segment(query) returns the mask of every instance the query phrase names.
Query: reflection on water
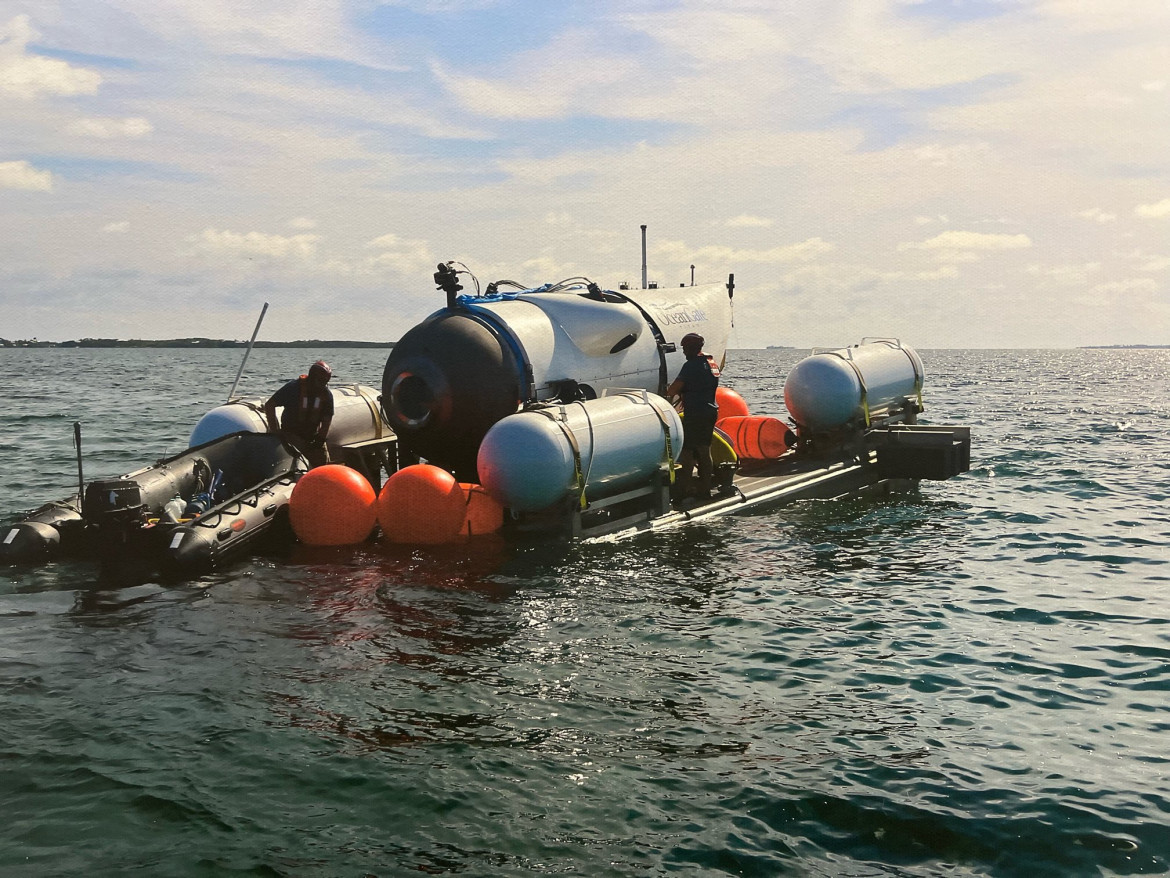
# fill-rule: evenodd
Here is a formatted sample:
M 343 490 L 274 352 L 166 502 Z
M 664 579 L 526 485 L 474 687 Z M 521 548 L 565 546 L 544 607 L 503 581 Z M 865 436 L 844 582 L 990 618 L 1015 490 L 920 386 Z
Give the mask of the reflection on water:
M 90 566 L 70 563 L 0 573 L 0 727 L 5 728 L 3 872 L 17 874 L 441 874 L 1050 875 L 1170 872 L 1163 747 L 1170 673 L 1169 555 L 1169 352 L 926 352 L 928 418 L 975 426 L 972 473 L 890 498 L 811 503 L 614 542 L 513 546 L 490 541 L 423 549 L 376 544 L 257 557 L 190 583 L 103 583 Z M 38 396 L 37 370 L 18 369 L 15 403 L 0 413 L 0 516 L 67 494 L 72 483 L 71 419 L 86 421 L 87 465 L 95 477 L 125 471 L 178 444 L 198 415 L 220 401 L 208 373 L 237 367 L 207 350 L 167 362 L 43 352 L 53 392 Z M 777 379 L 803 352 L 769 351 L 728 358 L 727 381 L 766 412 L 783 414 Z M 303 351 L 256 361 L 258 389 L 302 365 Z M 347 379 L 377 384 L 380 353 L 353 352 Z M 128 369 L 157 378 L 148 395 L 111 373 Z M 131 436 L 125 428 L 162 399 L 168 407 Z

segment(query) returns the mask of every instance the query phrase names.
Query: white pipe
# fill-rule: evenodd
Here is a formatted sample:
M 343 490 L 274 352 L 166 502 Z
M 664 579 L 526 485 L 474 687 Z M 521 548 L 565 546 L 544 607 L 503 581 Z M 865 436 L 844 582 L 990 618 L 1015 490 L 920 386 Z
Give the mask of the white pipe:
M 269 303 L 265 302 L 253 332 L 236 377 L 228 396 L 228 403 L 234 397 L 235 391 L 256 338 L 268 307 Z

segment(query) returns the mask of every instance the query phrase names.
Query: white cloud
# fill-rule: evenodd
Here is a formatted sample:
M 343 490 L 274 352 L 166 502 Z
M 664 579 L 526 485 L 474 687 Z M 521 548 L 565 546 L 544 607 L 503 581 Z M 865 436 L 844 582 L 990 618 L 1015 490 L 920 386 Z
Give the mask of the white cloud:
M 1107 212 L 1099 208 L 1094 207 L 1080 211 L 1075 214 L 1076 217 L 1091 220 L 1100 223 L 1111 223 L 1117 220 L 1117 214 Z
M 1100 272 L 1102 265 L 1099 261 L 1081 264 L 1069 264 L 1053 265 L 1029 264 L 1025 270 L 1026 274 L 1041 279 L 1045 283 L 1060 287 L 1072 287 L 1083 286 L 1089 283 L 1091 276 Z
M 797 243 L 762 249 L 739 248 L 710 245 L 693 248 L 680 241 L 668 241 L 654 245 L 653 252 L 656 257 L 681 262 L 703 263 L 709 266 L 733 266 L 739 264 L 783 264 L 809 262 L 835 250 L 834 245 L 816 236 Z
M 353 24 L 354 11 L 345 0 L 299 0 L 278 4 L 262 0 L 121 0 L 121 4 L 139 18 L 148 22 L 153 32 L 163 34 L 176 45 L 220 55 L 245 55 L 274 58 L 333 58 L 387 69 L 385 46 L 382 51 Z
M 308 259 L 314 256 L 319 236 L 308 234 L 284 236 L 253 231 L 244 233 L 208 228 L 198 235 L 188 238 L 198 251 L 206 254 L 245 258 L 292 259 Z
M 1170 216 L 1170 197 L 1155 203 L 1138 205 L 1134 212 L 1136 216 L 1143 218 L 1162 218 Z
M 104 4 L 35 4 L 40 38 L 23 17 L 0 27 L 1 157 L 30 160 L 0 164 L 0 187 L 50 191 L 68 174 L 70 198 L 0 198 L 2 299 L 43 289 L 19 278 L 92 271 L 137 272 L 142 282 L 106 281 L 143 323 L 155 319 L 139 294 L 181 277 L 217 302 L 280 291 L 289 308 L 323 288 L 336 291 L 333 326 L 368 326 L 368 314 L 392 300 L 386 331 L 393 338 L 433 307 L 430 276 L 439 259 L 461 259 L 482 278 L 541 282 L 581 273 L 611 286 L 638 274 L 638 224 L 649 224 L 652 277 L 661 282 L 720 280 L 735 271 L 739 343 L 801 343 L 886 332 L 899 311 L 917 314 L 914 343 L 926 346 L 1080 344 L 1108 331 L 1087 291 L 1093 283 L 1132 288 L 1116 318 L 1135 327 L 1165 325 L 1165 196 L 1170 194 L 1170 162 L 1164 150 L 1170 59 L 1161 0 L 1119 0 L 1115 16 L 1101 0 L 986 1 L 982 18 L 939 0 L 909 10 L 903 0 L 826 0 L 813 6 L 767 0 L 702 0 L 580 5 L 571 17 L 552 10 L 519 42 L 483 15 L 497 0 L 390 0 L 372 13 L 358 0 L 297 0 L 275 11 L 260 0 L 109 0 Z M 1129 283 L 1144 277 L 1164 284 L 1146 299 Z M 437 40 L 448 26 L 468 39 Z
M 936 28 L 926 19 L 898 15 L 898 4 L 882 0 L 856 0 L 832 5 L 805 20 L 813 26 L 799 52 L 819 64 L 834 77 L 838 85 L 858 94 L 884 94 L 896 89 L 936 89 L 1013 72 L 1028 55 L 1026 44 L 1015 40 L 1003 40 L 997 25 L 977 21 L 968 23 L 956 22 L 945 28 Z
M 140 117 L 129 117 L 125 118 L 84 118 L 76 120 L 67 126 L 67 132 L 73 135 L 98 139 L 141 138 L 153 132 L 153 126 L 147 119 Z
M 1170 269 L 1170 257 L 1166 256 L 1150 256 L 1145 258 L 1145 261 L 1138 266 L 1138 270 L 1149 272 L 1161 272 Z
M 1147 294 L 1156 292 L 1158 288 L 1157 282 L 1150 278 L 1134 278 L 1121 280 L 1104 282 L 1096 285 L 1091 288 L 1090 292 L 1110 296 L 1123 296 L 1131 294 Z
M 990 146 L 985 143 L 975 143 L 971 144 L 955 144 L 947 146 L 936 144 L 929 144 L 915 149 L 914 154 L 916 158 L 935 167 L 948 167 L 970 165 L 989 152 Z
M 666 14 L 632 13 L 620 16 L 623 24 L 652 38 L 664 46 L 671 57 L 688 56 L 710 65 L 724 65 L 738 60 L 776 57 L 792 47 L 798 18 L 770 4 L 752 9 L 748 6 L 737 10 L 732 3 L 721 4 L 691 4 L 696 8 L 689 8 L 684 4 Z
M 28 15 L 19 15 L 0 26 L 0 95 L 6 94 L 29 100 L 42 95 L 74 96 L 96 93 L 102 78 L 97 72 L 56 59 L 27 54 L 27 44 L 40 35 L 32 28 Z
M 722 224 L 729 228 L 767 228 L 774 226 L 774 220 L 769 218 L 746 214 L 742 214 L 728 219 Z
M 1083 0 L 1042 0 L 1037 5 L 1037 11 L 1075 32 L 1087 34 L 1116 33 L 1127 31 L 1153 29 L 1170 26 L 1170 7 L 1160 0 L 1110 0 L 1106 2 L 1087 2 Z
M 432 70 L 436 77 L 465 109 L 474 114 L 502 120 L 547 119 L 584 111 L 607 116 L 622 115 L 615 100 L 615 87 L 625 84 L 618 94 L 636 86 L 638 63 L 635 59 L 611 54 L 602 57 L 604 47 L 598 44 L 594 34 L 585 31 L 571 30 L 557 36 L 544 47 L 514 56 L 502 75 L 490 78 L 456 74 L 444 64 L 433 63 Z
M 372 257 L 365 263 L 367 267 L 375 270 L 388 269 L 405 276 L 427 276 L 427 272 L 433 272 L 438 261 L 426 241 L 414 239 L 404 239 L 393 233 L 388 233 L 369 242 L 366 248 L 380 250 L 378 254 Z
M 946 264 L 933 269 L 921 271 L 898 271 L 882 272 L 880 276 L 885 281 L 904 281 L 908 280 L 919 281 L 945 280 L 957 278 L 960 274 L 953 264 Z
M 925 250 L 955 252 L 967 251 L 972 252 L 990 252 L 1028 248 L 1032 246 L 1032 240 L 1025 234 L 1021 233 L 1012 235 L 950 230 L 922 242 L 903 243 L 898 246 L 898 250 Z
M 37 169 L 25 160 L 14 161 L 0 162 L 0 189 L 10 189 L 47 192 L 52 191 L 54 181 L 51 172 Z

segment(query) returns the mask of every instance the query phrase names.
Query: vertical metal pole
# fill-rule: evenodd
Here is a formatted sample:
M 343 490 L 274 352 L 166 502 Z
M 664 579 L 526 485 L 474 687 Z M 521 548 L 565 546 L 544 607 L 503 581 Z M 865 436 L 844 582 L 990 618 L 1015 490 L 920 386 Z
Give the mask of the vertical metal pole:
M 694 277 L 695 266 L 693 263 L 690 267 L 691 273 L 691 280 L 690 284 L 693 288 L 695 282 Z
M 647 266 L 647 240 L 646 235 L 647 225 L 641 225 L 642 247 L 642 289 L 648 289 Z
M 262 322 L 266 313 L 269 303 L 265 302 L 263 306 L 246 351 L 228 396 L 229 403 L 234 396 L 235 391 L 259 331 Z
M 75 444 L 78 473 L 78 484 L 79 488 L 78 499 L 78 504 L 79 510 L 84 514 L 83 506 L 84 496 L 84 482 L 81 443 L 81 422 L 74 422 L 74 440 Z

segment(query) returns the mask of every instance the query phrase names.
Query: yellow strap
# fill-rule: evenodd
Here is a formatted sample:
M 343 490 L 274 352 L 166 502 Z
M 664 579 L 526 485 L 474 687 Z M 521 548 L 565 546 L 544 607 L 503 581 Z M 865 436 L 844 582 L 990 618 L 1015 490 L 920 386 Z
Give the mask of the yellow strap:
M 658 418 L 663 428 L 665 437 L 665 457 L 664 461 L 669 474 L 669 483 L 673 485 L 675 481 L 675 477 L 673 453 L 671 438 L 671 432 L 667 421 L 657 407 L 647 401 Z
M 861 401 L 864 417 L 865 426 L 868 428 L 871 423 L 870 409 L 868 403 L 868 391 L 864 377 L 854 360 L 850 357 L 843 356 L 837 352 L 833 352 L 849 365 L 853 370 L 858 379 L 861 390 Z
M 563 418 L 559 419 L 548 409 L 534 409 L 540 413 L 548 417 L 560 428 L 568 440 L 573 454 L 575 483 L 579 498 L 579 508 L 583 510 L 588 506 L 585 490 L 586 486 L 581 464 L 579 445 L 575 437 L 565 422 Z M 563 415 L 564 409 L 562 405 L 561 410 Z
M 665 430 L 665 463 L 669 476 L 669 483 L 673 485 L 675 480 L 675 476 L 672 445 L 670 431 L 667 427 Z

